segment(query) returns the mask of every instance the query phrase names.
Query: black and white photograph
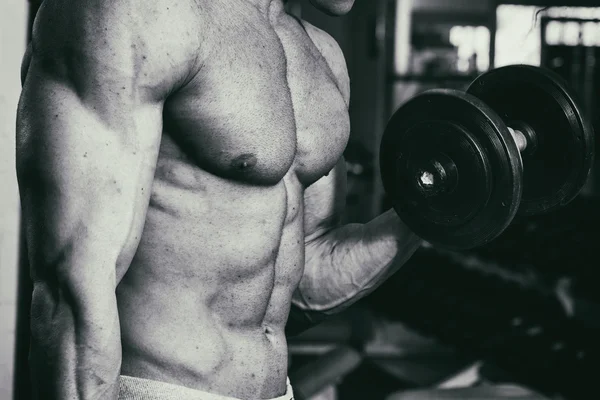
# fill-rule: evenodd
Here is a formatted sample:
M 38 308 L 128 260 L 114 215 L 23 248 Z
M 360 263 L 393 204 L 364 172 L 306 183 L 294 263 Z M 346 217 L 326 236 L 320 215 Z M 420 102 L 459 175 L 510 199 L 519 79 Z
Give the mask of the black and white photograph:
M 0 17 L 0 400 L 600 400 L 600 164 L 597 154 L 600 126 L 600 0 L 1 0 Z

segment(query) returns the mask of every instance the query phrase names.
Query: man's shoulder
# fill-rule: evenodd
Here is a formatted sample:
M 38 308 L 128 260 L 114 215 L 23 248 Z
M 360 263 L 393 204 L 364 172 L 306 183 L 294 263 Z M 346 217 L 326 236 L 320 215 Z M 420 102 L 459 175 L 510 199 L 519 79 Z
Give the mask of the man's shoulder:
M 79 0 L 75 6 L 70 0 L 45 0 L 39 10 L 34 23 L 32 38 L 32 49 L 37 64 L 58 77 L 88 81 L 91 76 L 101 79 L 130 76 L 150 87 L 168 90 L 183 81 L 192 70 L 198 57 L 200 40 L 198 12 L 194 0 L 184 0 L 177 2 L 169 0 L 155 0 L 149 3 L 138 0 Z
M 153 46 L 158 43 L 167 46 L 175 46 L 199 41 L 199 34 L 195 35 L 198 39 L 194 40 L 193 34 L 199 32 L 200 14 L 196 0 L 184 0 L 176 2 L 169 0 L 154 0 L 150 2 L 139 0 L 78 0 L 76 5 L 71 4 L 71 0 L 45 0 L 38 11 L 33 28 L 34 39 L 43 39 L 74 47 L 84 45 L 91 50 L 106 43 L 112 47 L 120 45 L 129 46 L 136 44 Z M 186 33 L 187 40 L 182 40 L 182 33 Z
M 349 103 L 350 91 L 350 84 L 346 62 L 342 49 L 333 37 L 323 30 L 315 26 L 304 20 L 301 21 L 302 25 L 318 50 L 326 61 L 337 80 L 338 85 L 347 104 Z

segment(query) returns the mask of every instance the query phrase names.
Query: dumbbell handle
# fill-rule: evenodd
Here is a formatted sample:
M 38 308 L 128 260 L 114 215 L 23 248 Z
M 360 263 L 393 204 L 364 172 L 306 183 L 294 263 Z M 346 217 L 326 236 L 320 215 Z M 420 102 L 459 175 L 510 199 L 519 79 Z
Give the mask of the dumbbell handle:
M 507 127 L 510 132 L 518 148 L 521 153 L 525 151 L 527 148 L 528 144 L 526 135 L 520 130 L 511 128 L 512 127 Z
M 434 196 L 441 192 L 449 190 L 456 184 L 456 167 L 451 159 L 440 155 L 437 159 L 431 160 L 429 164 L 426 168 L 418 170 L 415 177 L 417 188 L 425 197 L 429 197 Z M 526 124 L 519 122 L 514 122 L 512 127 L 507 126 L 510 133 L 518 149 L 521 154 L 529 154 L 533 153 L 537 146 L 537 139 L 534 130 Z
M 537 137 L 533 128 L 523 122 L 515 121 L 508 126 L 508 129 L 516 144 L 518 149 L 521 154 L 526 154 L 531 155 L 536 150 L 537 146 Z

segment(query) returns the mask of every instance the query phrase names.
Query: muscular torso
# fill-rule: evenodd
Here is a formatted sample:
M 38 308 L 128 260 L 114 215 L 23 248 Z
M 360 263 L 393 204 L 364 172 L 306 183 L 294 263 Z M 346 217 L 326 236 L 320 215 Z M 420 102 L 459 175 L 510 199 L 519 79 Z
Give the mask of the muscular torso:
M 169 97 L 164 108 L 162 141 L 142 237 L 132 262 L 117 289 L 123 348 L 122 374 L 169 382 L 216 393 L 243 398 L 268 398 L 283 394 L 287 372 L 287 351 L 284 329 L 292 296 L 304 269 L 304 190 L 334 167 L 348 141 L 349 125 L 346 100 L 327 52 L 327 43 L 318 43 L 323 34 L 312 27 L 304 28 L 298 21 L 284 13 L 278 1 L 263 9 L 244 1 L 234 1 L 236 6 L 202 10 L 210 14 L 203 26 L 203 47 L 207 50 L 197 74 L 186 86 Z

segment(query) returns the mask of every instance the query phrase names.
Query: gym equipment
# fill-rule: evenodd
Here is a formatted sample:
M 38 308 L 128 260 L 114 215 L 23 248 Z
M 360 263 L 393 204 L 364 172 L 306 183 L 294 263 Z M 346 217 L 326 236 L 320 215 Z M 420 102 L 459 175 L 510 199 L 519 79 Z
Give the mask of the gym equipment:
M 552 282 L 536 278 L 531 273 L 506 269 L 504 265 L 489 262 L 477 256 L 430 247 L 422 247 L 402 268 L 366 299 L 369 307 L 388 320 L 400 321 L 412 330 L 440 342 L 453 352 L 453 357 L 477 361 L 484 370 L 481 375 L 487 382 L 519 384 L 552 398 L 579 400 L 590 399 L 590 393 L 597 393 L 597 373 L 600 360 L 600 346 L 597 339 L 600 332 L 600 326 L 589 324 L 578 316 L 568 316 Z M 307 338 L 308 343 L 336 343 L 335 347 L 314 360 L 290 371 L 290 379 L 298 399 L 308 398 L 352 372 L 363 363 L 395 358 L 399 359 L 411 357 L 406 351 L 394 353 L 384 346 L 385 352 L 365 344 L 361 349 L 347 343 L 354 325 L 341 323 L 323 327 Z M 440 388 L 452 387 L 452 376 L 434 384 Z
M 514 271 L 472 255 L 430 247 L 421 249 L 370 297 L 370 305 L 389 318 L 399 320 L 418 332 L 430 336 L 466 355 L 470 355 L 500 369 L 509 376 L 511 382 L 519 383 L 538 392 L 548 394 L 550 399 L 559 393 L 566 399 L 590 399 L 589 393 L 596 392 L 597 382 L 596 374 L 600 360 L 600 347 L 597 339 L 600 327 L 591 325 L 577 315 L 569 316 L 554 288 L 554 283 L 532 278 L 532 272 Z M 389 301 L 390 296 L 396 296 L 392 305 Z
M 468 249 L 486 244 L 502 233 L 517 214 L 532 215 L 551 211 L 568 203 L 580 192 L 592 168 L 594 148 L 593 129 L 567 86 L 558 75 L 538 67 L 515 65 L 493 70 L 478 77 L 465 92 L 446 89 L 433 89 L 416 96 L 397 110 L 390 120 L 381 141 L 380 162 L 383 185 L 401 219 L 419 236 L 436 246 L 451 249 Z
M 309 399 L 320 391 L 347 375 L 354 370 L 363 362 L 364 356 L 357 350 L 350 346 L 342 346 L 333 349 L 313 362 L 306 364 L 296 371 L 290 372 L 290 381 L 292 382 L 295 399 L 302 400 Z

